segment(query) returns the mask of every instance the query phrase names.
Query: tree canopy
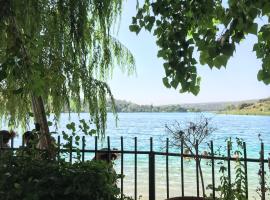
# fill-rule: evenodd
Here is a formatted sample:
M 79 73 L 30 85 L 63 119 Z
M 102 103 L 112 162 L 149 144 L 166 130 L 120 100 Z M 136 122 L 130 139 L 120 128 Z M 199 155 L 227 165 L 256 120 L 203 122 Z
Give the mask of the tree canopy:
M 229 0 L 225 3 L 221 0 L 145 0 L 144 4 L 138 7 L 137 15 L 133 19 L 129 29 L 138 34 L 143 27 L 156 36 L 156 42 L 159 47 L 158 56 L 164 59 L 164 67 L 166 76 L 163 78 L 163 82 L 166 87 L 180 88 L 180 92 L 191 92 L 196 95 L 200 92 L 200 78 L 197 73 L 197 67 L 198 63 L 203 65 L 206 64 L 211 68 L 215 67 L 219 69 L 226 66 L 228 61 L 233 55 L 236 49 L 236 45 L 245 39 L 248 34 L 254 34 L 258 39 L 252 50 L 256 52 L 257 58 L 262 60 L 262 66 L 257 75 L 259 81 L 263 81 L 266 84 L 270 84 L 270 17 L 270 4 L 269 0 Z M 194 54 L 199 51 L 199 58 Z
M 104 131 L 106 116 L 106 97 L 113 97 L 105 80 L 111 76 L 113 66 L 117 65 L 131 73 L 134 69 L 134 58 L 127 48 L 111 35 L 112 29 L 118 21 L 122 6 L 122 1 L 118 0 L 103 1 L 97 0 L 0 0 L 0 106 L 0 115 L 8 118 L 12 124 L 19 124 L 16 122 L 26 122 L 31 106 L 31 96 L 41 96 L 45 104 L 45 112 L 59 115 L 64 107 L 70 107 L 70 101 L 75 102 L 78 113 L 83 103 L 87 103 L 91 117 L 99 130 Z

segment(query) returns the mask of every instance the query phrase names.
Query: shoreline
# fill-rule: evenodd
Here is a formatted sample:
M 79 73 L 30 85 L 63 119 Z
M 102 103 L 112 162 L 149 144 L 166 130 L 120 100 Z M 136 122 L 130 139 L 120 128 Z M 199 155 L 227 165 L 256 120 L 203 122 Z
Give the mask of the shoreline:
M 234 111 L 236 112 L 232 111 L 222 111 L 220 112 L 215 113 L 218 114 L 233 115 L 239 115 L 254 116 L 270 116 L 270 112 L 268 113 L 269 112 L 263 113 L 254 113 L 244 112 L 240 112 Z

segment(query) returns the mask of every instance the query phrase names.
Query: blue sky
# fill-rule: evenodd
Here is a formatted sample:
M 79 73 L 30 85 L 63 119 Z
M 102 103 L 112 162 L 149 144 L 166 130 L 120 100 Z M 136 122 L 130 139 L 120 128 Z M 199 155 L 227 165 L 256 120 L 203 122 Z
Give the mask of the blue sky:
M 255 36 L 249 35 L 247 39 L 238 46 L 233 58 L 228 63 L 227 68 L 217 69 L 211 69 L 207 66 L 198 65 L 198 74 L 202 77 L 200 93 L 196 96 L 187 93 L 183 94 L 177 90 L 165 88 L 162 82 L 162 78 L 164 77 L 163 60 L 156 57 L 158 48 L 155 42 L 155 38 L 149 33 L 142 30 L 138 36 L 136 34 L 129 31 L 129 26 L 131 22 L 131 17 L 136 14 L 136 0 L 128 0 L 124 5 L 120 27 L 117 37 L 132 53 L 136 60 L 136 68 L 137 74 L 132 76 L 128 76 L 116 68 L 114 72 L 112 80 L 109 80 L 109 84 L 116 99 L 128 100 L 140 104 L 151 104 L 155 105 L 170 104 L 209 102 L 232 101 L 263 98 L 270 96 L 270 85 L 265 85 L 264 83 L 257 80 L 257 73 L 261 66 L 261 61 L 257 59 L 255 54 L 252 50 L 253 45 L 256 41 Z

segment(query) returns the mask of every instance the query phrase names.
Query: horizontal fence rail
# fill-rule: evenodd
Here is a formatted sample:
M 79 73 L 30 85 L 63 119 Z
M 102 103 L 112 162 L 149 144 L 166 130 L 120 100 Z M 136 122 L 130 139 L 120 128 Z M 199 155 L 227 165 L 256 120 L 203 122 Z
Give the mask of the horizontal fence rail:
M 138 141 L 136 136 L 134 139 L 134 150 L 124 150 L 124 140 L 122 136 L 120 139 L 120 149 L 111 149 L 110 136 L 107 137 L 107 146 L 105 150 L 98 149 L 98 138 L 95 136 L 94 145 L 94 149 L 86 149 L 86 144 L 85 135 L 81 139 L 81 148 L 75 148 L 71 145 L 70 144 L 69 148 L 61 148 L 61 139 L 59 135 L 56 140 L 58 152 L 56 157 L 59 161 L 61 158 L 61 153 L 68 153 L 68 161 L 73 163 L 73 153 L 77 153 L 80 152 L 82 162 L 84 162 L 86 153 L 93 153 L 96 160 L 98 153 L 107 153 L 110 160 L 112 154 L 120 154 L 121 163 L 120 164 L 120 185 L 121 199 L 124 199 L 124 154 L 134 155 L 134 200 L 138 200 L 138 155 L 148 155 L 149 161 L 149 200 L 155 200 L 157 195 L 155 179 L 155 156 L 165 156 L 166 170 L 166 198 L 170 199 L 170 188 L 169 165 L 169 157 L 180 157 L 181 169 L 180 173 L 181 181 L 181 197 L 185 197 L 184 161 L 184 158 L 190 158 L 195 160 L 196 166 L 195 172 L 196 174 L 196 186 L 193 188 L 197 191 L 194 191 L 195 197 L 200 197 L 199 161 L 204 160 L 208 160 L 211 164 L 211 172 L 212 180 L 211 178 L 212 188 L 212 199 L 217 199 L 215 188 L 216 179 L 215 174 L 215 165 L 216 161 L 227 161 L 228 183 L 231 184 L 231 161 L 239 161 L 244 163 L 245 187 L 248 188 L 248 163 L 257 163 L 260 165 L 261 181 L 260 189 L 261 195 L 261 200 L 265 200 L 266 191 L 265 174 L 265 164 L 268 164 L 270 168 L 270 160 L 265 158 L 264 143 L 261 143 L 260 150 L 260 158 L 248 158 L 247 155 L 246 143 L 243 141 L 243 157 L 237 158 L 231 156 L 231 148 L 227 145 L 227 156 L 216 156 L 214 152 L 214 146 L 213 141 L 210 141 L 210 155 L 203 155 L 199 154 L 199 145 L 197 140 L 195 150 L 195 154 L 190 154 L 184 153 L 184 143 L 182 139 L 181 144 L 180 153 L 169 152 L 169 138 L 166 139 L 166 152 L 158 151 L 154 151 L 154 145 L 152 136 L 149 140 L 149 150 L 138 150 Z M 0 156 L 3 151 L 19 151 L 26 145 L 22 139 L 21 147 L 14 147 L 14 139 L 12 138 L 8 146 L 3 145 L 3 138 L 0 137 Z M 247 199 L 249 199 L 248 190 L 246 190 L 245 195 Z M 71 144 L 72 144 L 74 138 L 70 137 Z

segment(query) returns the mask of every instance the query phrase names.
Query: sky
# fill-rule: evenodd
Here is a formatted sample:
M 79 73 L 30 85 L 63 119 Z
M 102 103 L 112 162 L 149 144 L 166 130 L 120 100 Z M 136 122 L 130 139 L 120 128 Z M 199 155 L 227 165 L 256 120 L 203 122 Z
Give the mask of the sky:
M 207 65 L 197 67 L 198 73 L 202 78 L 200 92 L 196 97 L 190 93 L 179 93 L 179 90 L 171 89 L 166 88 L 162 83 L 162 79 L 165 75 L 163 64 L 163 60 L 157 57 L 158 48 L 155 42 L 155 37 L 150 33 L 143 30 L 137 35 L 129 31 L 129 26 L 131 23 L 131 18 L 136 15 L 136 0 L 127 0 L 124 5 L 119 31 L 116 37 L 129 49 L 135 58 L 136 64 L 136 74 L 130 76 L 122 73 L 117 67 L 114 71 L 112 79 L 108 81 L 115 99 L 127 100 L 139 104 L 149 104 L 158 105 L 173 104 L 192 103 L 213 102 L 234 101 L 265 98 L 270 96 L 270 85 L 265 85 L 264 83 L 257 80 L 257 73 L 261 67 L 261 61 L 256 58 L 256 54 L 252 51 L 253 45 L 256 41 L 256 37 L 251 35 L 237 47 L 233 57 L 229 61 L 226 68 L 219 69 L 210 69 Z

